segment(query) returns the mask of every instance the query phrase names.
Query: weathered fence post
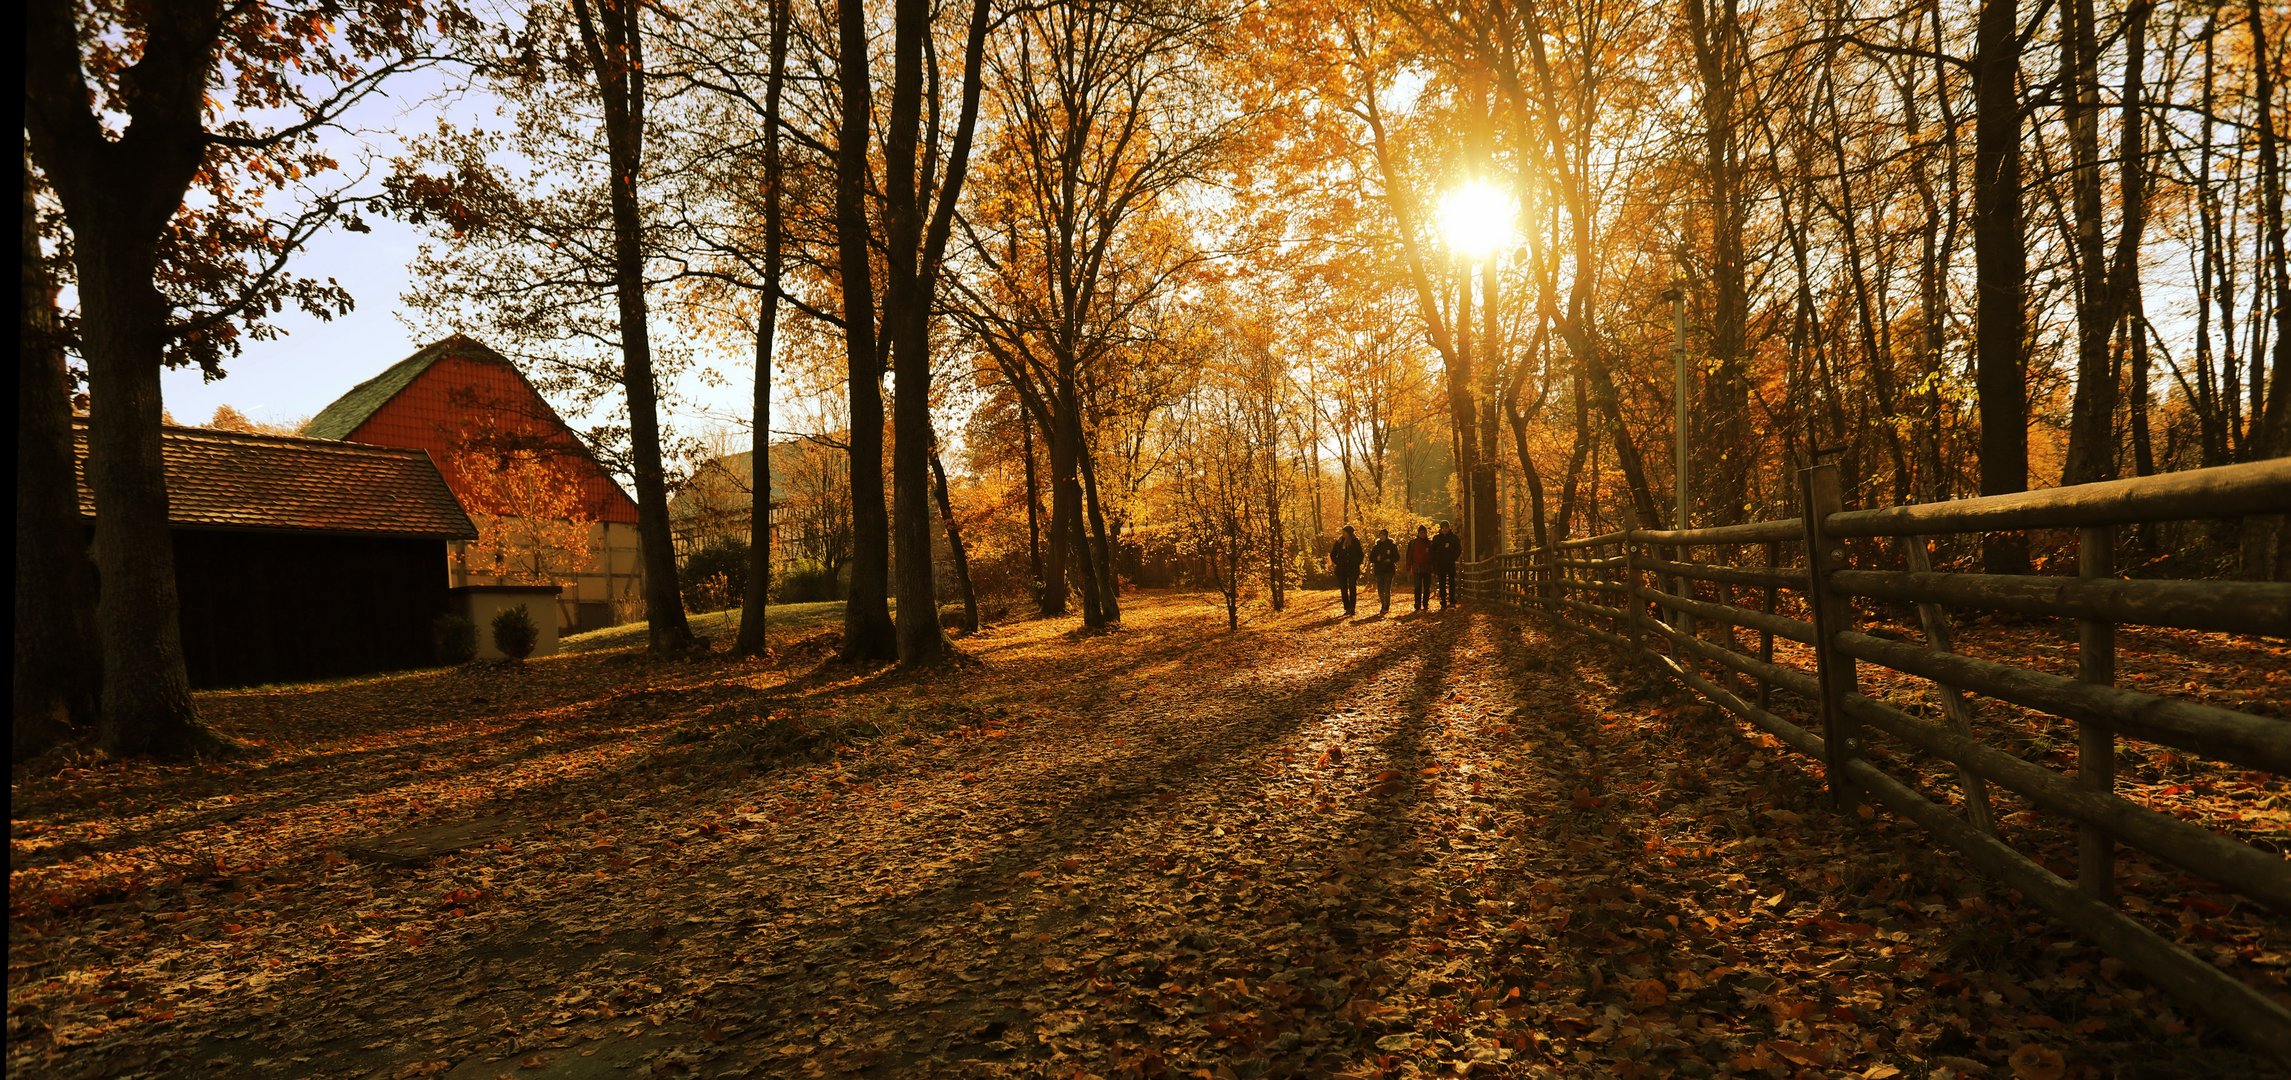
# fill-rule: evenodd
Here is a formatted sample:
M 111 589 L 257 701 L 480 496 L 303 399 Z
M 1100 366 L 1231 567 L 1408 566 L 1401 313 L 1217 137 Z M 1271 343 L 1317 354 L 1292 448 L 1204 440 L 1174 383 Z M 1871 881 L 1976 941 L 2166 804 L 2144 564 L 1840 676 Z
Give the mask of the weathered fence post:
M 1688 599 L 1700 599 L 1694 580 L 1682 574 L 1675 574 L 1659 580 L 1667 580 L 1677 596 Z M 1669 621 L 1681 634 L 1691 637 L 1696 634 L 1694 617 L 1682 609 L 1670 611 Z M 1683 542 L 1669 549 L 1671 560 L 1681 565 L 1691 562 L 1691 546 Z M 1673 645 L 1672 652 L 1683 670 L 1693 670 L 1693 654 L 1684 647 Z M 1683 530 L 1687 526 L 1682 521 L 1678 527 Z M 1663 610 L 1658 607 L 1658 614 Z
M 1766 541 L 1763 545 L 1766 570 L 1769 576 L 1762 590 L 1762 612 L 1770 617 L 1776 613 L 1777 589 L 1772 578 L 1780 569 L 1780 543 L 1775 541 Z M 1770 628 L 1760 630 L 1760 646 L 1759 657 L 1762 663 L 1769 665 L 1773 663 L 1773 634 Z M 1771 683 L 1762 678 L 1756 680 L 1757 706 L 1763 711 L 1771 708 Z
M 1622 530 L 1619 547 L 1623 564 L 1623 590 L 1622 597 L 1629 641 L 1635 652 L 1643 653 L 1647 651 L 1642 625 L 1644 621 L 1643 602 L 1637 594 L 1639 589 L 1638 559 L 1636 555 L 1636 529 Z
M 2079 827 L 2078 887 L 2085 895 L 2104 903 L 2114 904 L 2112 836 L 2104 829 L 2088 824 Z M 2089 721 L 2078 721 L 2078 786 L 2100 793 L 2112 792 L 2115 780 L 2114 731 Z M 2095 619 L 2079 619 L 2079 681 L 2101 685 L 2115 684 L 2115 639 L 2113 623 Z M 2102 525 L 2079 528 L 2079 578 L 2092 579 L 2113 576 L 2115 527 Z
M 1836 647 L 1836 636 L 1851 628 L 1851 607 L 1846 598 L 1830 589 L 1828 575 L 1845 568 L 1843 539 L 1826 534 L 1824 522 L 1843 509 L 1838 469 L 1834 463 L 1821 463 L 1801 471 L 1801 506 L 1809 581 L 1808 599 L 1813 621 L 1825 752 L 1825 770 L 1834 805 L 1842 812 L 1853 811 L 1858 797 L 1846 774 L 1846 761 L 1862 756 L 1859 722 L 1845 715 L 1844 697 L 1857 692 L 1855 661 Z

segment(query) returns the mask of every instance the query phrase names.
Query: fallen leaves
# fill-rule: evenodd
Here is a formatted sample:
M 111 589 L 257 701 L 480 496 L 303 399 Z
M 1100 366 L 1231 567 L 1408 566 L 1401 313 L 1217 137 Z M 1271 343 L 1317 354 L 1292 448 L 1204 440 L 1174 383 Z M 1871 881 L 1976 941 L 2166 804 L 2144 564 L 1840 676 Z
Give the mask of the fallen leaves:
M 128 765 L 16 781 L 8 1050 L 11 1071 L 95 1071 L 147 1059 L 153 1072 L 409 1076 L 541 1073 L 590 1055 L 639 1075 L 877 1071 L 972 1075 L 1656 1075 L 1680 1059 L 1760 1075 L 2000 1075 L 2030 1080 L 2191 1051 L 2199 1037 L 2139 982 L 1929 851 L 1914 831 L 1827 811 L 1816 775 L 1707 712 L 1650 699 L 1604 652 L 1484 615 L 1364 626 L 1321 624 L 1306 593 L 1300 611 L 1225 634 L 1220 614 L 1185 597 L 1132 597 L 1123 633 L 1074 638 L 1057 622 L 1011 624 L 965 640 L 986 663 L 940 677 L 597 654 L 532 663 L 522 675 L 445 673 L 202 698 L 220 725 L 270 740 L 271 757 L 204 770 Z M 531 826 L 397 866 L 344 857 L 345 843 L 492 818 Z M 2279 986 L 2291 945 L 2251 928 L 2250 913 L 2155 898 Z

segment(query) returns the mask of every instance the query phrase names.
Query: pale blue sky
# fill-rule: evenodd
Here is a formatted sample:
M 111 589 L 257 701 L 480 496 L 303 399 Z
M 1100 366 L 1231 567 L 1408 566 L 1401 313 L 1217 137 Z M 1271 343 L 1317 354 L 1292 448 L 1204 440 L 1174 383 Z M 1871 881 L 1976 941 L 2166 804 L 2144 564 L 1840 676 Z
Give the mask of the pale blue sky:
M 241 355 L 225 363 L 225 378 L 206 382 L 196 368 L 167 371 L 162 380 L 165 407 L 180 424 L 203 424 L 225 403 L 260 422 L 288 425 L 308 418 L 345 392 L 444 333 L 417 335 L 401 316 L 401 297 L 412 286 L 408 268 L 427 236 L 423 231 L 387 218 L 367 216 L 372 232 L 357 233 L 336 229 L 319 236 L 292 263 L 292 271 L 306 277 L 337 280 L 356 302 L 352 312 L 327 322 L 291 309 L 273 318 L 283 336 L 246 343 Z M 497 101 L 481 91 L 449 90 L 455 80 L 443 71 L 414 73 L 387 84 L 388 96 L 366 100 L 344 118 L 344 131 L 329 133 L 328 148 L 344 167 L 335 180 L 364 173 L 373 186 L 389 171 L 389 157 L 401 150 L 400 135 L 432 131 L 443 114 L 460 124 L 493 122 Z M 684 407 L 672 410 L 670 420 L 689 433 L 716 425 L 697 411 L 739 416 L 750 393 L 748 366 L 737 358 L 705 357 L 731 378 L 713 389 L 694 376 L 679 380 L 670 392 Z M 669 329 L 656 324 L 656 336 Z

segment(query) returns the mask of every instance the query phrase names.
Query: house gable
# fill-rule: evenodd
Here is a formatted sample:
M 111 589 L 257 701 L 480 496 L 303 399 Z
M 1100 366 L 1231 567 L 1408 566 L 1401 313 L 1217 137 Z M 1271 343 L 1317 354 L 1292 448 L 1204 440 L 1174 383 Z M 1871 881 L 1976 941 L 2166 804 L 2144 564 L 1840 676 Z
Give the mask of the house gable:
M 547 453 L 579 482 L 588 512 L 598 521 L 631 525 L 637 521 L 636 506 L 557 414 L 506 358 L 475 340 L 457 334 L 427 347 L 356 387 L 321 412 L 305 429 L 312 437 L 427 450 L 438 462 L 454 492 L 475 509 L 472 486 L 456 464 L 474 443 L 502 450 L 529 449 Z

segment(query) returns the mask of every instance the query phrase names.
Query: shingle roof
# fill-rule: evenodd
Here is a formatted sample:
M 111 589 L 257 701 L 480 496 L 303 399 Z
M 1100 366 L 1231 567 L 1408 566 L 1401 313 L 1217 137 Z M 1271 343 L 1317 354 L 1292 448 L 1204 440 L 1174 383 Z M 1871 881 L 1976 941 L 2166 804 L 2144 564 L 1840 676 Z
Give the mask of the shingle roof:
M 359 384 L 324 408 L 305 425 L 302 434 L 309 438 L 337 440 L 346 439 L 439 360 L 452 354 L 507 363 L 496 351 L 465 335 L 455 334 L 424 347 L 411 356 L 391 366 L 373 378 Z
M 426 452 L 323 440 L 168 427 L 161 433 L 171 523 L 177 526 L 447 539 L 475 539 L 476 530 Z M 87 431 L 84 421 L 74 426 L 75 457 L 79 465 L 78 504 L 83 518 L 96 517 L 96 506 L 86 479 Z

